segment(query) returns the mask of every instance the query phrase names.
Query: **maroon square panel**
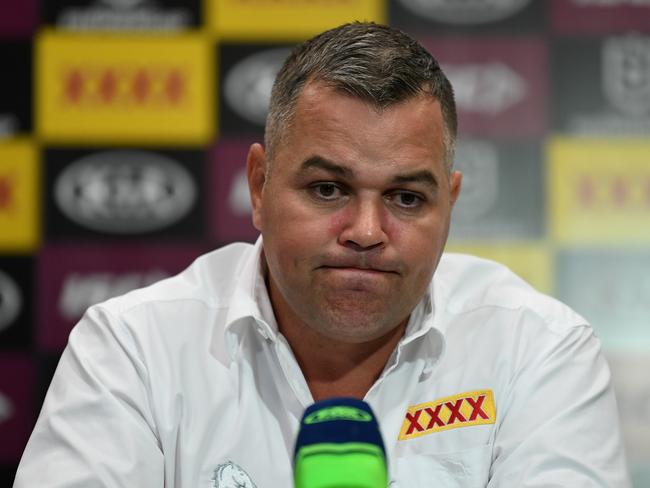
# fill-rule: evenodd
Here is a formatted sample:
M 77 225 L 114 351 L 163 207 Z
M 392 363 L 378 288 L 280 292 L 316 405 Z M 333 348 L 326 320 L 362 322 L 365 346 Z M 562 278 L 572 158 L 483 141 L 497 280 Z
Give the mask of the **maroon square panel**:
M 235 241 L 242 241 L 253 242 L 260 233 L 252 226 L 250 200 L 246 175 L 246 159 L 249 146 L 255 141 L 252 137 L 248 139 L 221 139 L 215 146 L 211 152 L 211 187 L 213 191 L 208 192 L 211 196 L 211 233 L 216 242 L 223 244 Z
M 39 317 L 37 328 L 37 340 L 39 347 L 48 352 L 60 352 L 67 343 L 69 333 L 89 306 L 147 285 L 178 273 L 192 263 L 204 250 L 195 246 L 118 244 L 120 245 L 50 245 L 40 253 L 38 282 Z
M 27 38 L 34 32 L 36 24 L 37 12 L 37 0 L 0 0 L 0 38 L 6 37 L 15 38 Z
M 514 138 L 543 136 L 546 128 L 547 80 L 548 74 L 547 51 L 545 44 L 538 38 L 441 39 L 425 38 L 420 41 L 440 63 L 454 87 L 459 119 L 459 133 L 466 136 L 510 137 Z

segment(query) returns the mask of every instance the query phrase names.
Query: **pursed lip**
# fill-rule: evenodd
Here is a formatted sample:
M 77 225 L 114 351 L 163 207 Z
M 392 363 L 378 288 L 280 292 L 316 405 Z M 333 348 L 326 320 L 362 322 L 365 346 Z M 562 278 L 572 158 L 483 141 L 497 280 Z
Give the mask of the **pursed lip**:
M 385 274 L 394 273 L 393 271 L 388 271 L 367 267 L 345 266 L 322 266 L 321 269 L 326 269 L 346 271 L 355 272 L 381 274 Z
M 318 267 L 324 269 L 335 269 L 372 273 L 380 273 L 399 274 L 396 267 L 389 264 L 370 262 L 360 262 L 360 260 L 342 259 L 335 259 L 331 260 L 327 260 Z

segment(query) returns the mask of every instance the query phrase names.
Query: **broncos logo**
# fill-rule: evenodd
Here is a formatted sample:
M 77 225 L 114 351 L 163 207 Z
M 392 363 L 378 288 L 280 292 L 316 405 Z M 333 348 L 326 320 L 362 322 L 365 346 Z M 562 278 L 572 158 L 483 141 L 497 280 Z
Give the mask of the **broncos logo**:
M 212 480 L 213 482 L 212 488 L 257 488 L 255 484 L 243 469 L 231 461 L 227 462 L 216 467 Z

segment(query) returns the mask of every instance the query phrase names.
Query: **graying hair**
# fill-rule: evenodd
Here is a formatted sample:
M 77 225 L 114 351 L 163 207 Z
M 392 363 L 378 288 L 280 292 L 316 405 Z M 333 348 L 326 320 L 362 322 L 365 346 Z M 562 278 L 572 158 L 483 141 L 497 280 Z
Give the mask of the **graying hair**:
M 382 110 L 391 105 L 421 94 L 427 94 L 439 101 L 444 122 L 443 139 L 446 169 L 451 172 L 457 131 L 457 117 L 453 89 L 449 81 L 432 55 L 416 41 L 398 29 L 378 24 L 355 22 L 326 31 L 295 47 L 280 69 L 273 86 L 265 131 L 266 158 L 271 162 L 285 133 L 291 123 L 298 97 L 303 87 L 309 82 L 318 81 L 363 100 Z

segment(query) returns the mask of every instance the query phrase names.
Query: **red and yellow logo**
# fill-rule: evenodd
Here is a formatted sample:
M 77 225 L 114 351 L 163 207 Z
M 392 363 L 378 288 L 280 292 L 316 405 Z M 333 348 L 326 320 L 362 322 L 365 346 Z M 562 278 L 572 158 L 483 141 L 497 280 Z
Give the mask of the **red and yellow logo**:
M 409 407 L 406 414 L 399 436 L 399 440 L 406 440 L 441 431 L 477 425 L 491 424 L 495 423 L 496 415 L 492 390 L 482 390 L 464 393 Z
M 0 143 L 0 250 L 9 250 L 30 251 L 36 247 L 38 241 L 39 221 L 38 216 L 39 202 L 37 156 L 37 152 L 33 144 L 27 140 L 17 139 Z
M 549 198 L 554 238 L 563 243 L 587 244 L 594 243 L 619 244 L 637 244 L 650 243 L 650 143 L 645 140 L 577 140 L 556 138 L 550 146 L 549 182 L 550 186 Z
M 125 64 L 116 66 L 88 65 L 70 66 L 62 73 L 63 97 L 68 106 L 123 107 L 159 108 L 174 107 L 181 108 L 189 102 L 188 98 L 186 70 L 181 66 L 141 66 Z
M 120 36 L 60 33 L 45 31 L 39 36 L 36 60 L 37 70 L 36 92 L 37 104 L 36 122 L 39 135 L 48 142 L 190 144 L 207 144 L 214 135 L 214 86 L 212 73 L 214 62 L 211 44 L 206 36 L 199 34 L 187 34 L 175 36 L 129 35 Z

